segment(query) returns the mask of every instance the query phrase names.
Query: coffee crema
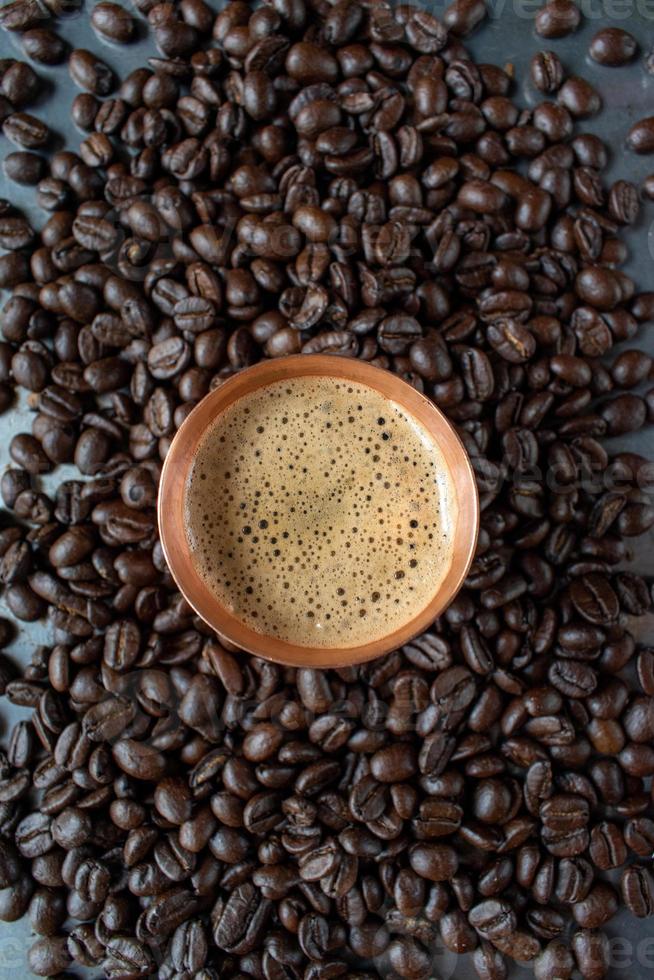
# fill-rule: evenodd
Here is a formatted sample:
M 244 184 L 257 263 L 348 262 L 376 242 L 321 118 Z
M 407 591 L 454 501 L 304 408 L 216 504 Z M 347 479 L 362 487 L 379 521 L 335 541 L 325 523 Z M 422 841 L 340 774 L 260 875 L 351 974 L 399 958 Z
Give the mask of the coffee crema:
M 346 649 L 383 638 L 413 619 L 431 602 L 450 568 L 457 511 L 454 486 L 442 453 L 426 429 L 407 411 L 369 386 L 327 376 L 303 376 L 264 386 L 237 400 L 216 418 L 201 437 L 185 486 L 184 511 L 187 537 L 194 566 L 210 590 L 235 617 L 254 630 L 300 646 Z

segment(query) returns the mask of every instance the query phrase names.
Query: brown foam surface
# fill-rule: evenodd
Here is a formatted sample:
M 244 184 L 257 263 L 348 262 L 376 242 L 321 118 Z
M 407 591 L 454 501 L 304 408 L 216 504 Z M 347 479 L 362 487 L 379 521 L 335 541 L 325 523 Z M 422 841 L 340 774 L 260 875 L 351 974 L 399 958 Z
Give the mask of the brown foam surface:
M 426 430 L 401 407 L 367 386 L 323 376 L 281 381 L 259 389 L 228 407 L 205 431 L 186 482 L 184 507 L 187 533 L 194 566 L 221 603 L 250 628 L 300 646 L 347 648 L 385 637 L 415 617 L 433 599 L 451 564 L 456 502 L 452 482 L 441 452 Z

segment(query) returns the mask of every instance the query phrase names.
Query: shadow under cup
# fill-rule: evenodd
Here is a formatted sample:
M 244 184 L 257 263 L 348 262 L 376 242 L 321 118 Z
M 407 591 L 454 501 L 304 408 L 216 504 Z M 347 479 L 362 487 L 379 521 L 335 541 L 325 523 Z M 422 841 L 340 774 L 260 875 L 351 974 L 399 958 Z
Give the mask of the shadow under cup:
M 159 532 L 166 561 L 179 589 L 198 615 L 221 636 L 249 653 L 286 665 L 322 668 L 347 666 L 373 659 L 401 646 L 428 628 L 450 603 L 462 585 L 474 556 L 479 524 L 479 502 L 472 466 L 458 435 L 443 414 L 425 397 L 392 373 L 357 360 L 330 355 L 299 355 L 264 362 L 240 372 L 205 397 L 188 416 L 176 434 L 167 454 L 162 471 L 158 502 Z M 347 648 L 308 647 L 293 644 L 254 630 L 235 617 L 218 599 L 195 569 L 185 528 L 184 499 L 186 482 L 198 446 L 207 428 L 226 408 L 245 395 L 276 382 L 306 376 L 330 377 L 368 386 L 403 408 L 418 421 L 438 445 L 449 469 L 458 505 L 458 512 L 454 529 L 452 563 L 440 587 L 428 605 L 394 632 L 370 642 Z

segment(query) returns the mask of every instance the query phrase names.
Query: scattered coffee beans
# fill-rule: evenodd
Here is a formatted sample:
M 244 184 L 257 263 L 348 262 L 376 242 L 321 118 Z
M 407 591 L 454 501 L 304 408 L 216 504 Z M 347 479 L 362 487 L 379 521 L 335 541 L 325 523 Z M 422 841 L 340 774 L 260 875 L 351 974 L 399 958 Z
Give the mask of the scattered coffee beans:
M 24 110 L 40 88 L 32 66 L 9 59 L 0 64 L 0 119 L 19 148 L 4 159 L 7 175 L 35 187 L 44 222 L 38 233 L 10 202 L 0 201 L 0 286 L 12 289 L 0 317 L 0 411 L 10 406 L 16 387 L 27 391 L 32 423 L 10 441 L 12 464 L 0 482 L 5 515 L 0 533 L 0 580 L 12 621 L 0 620 L 1 649 L 23 622 L 46 617 L 52 638 L 20 673 L 0 653 L 0 692 L 28 713 L 9 733 L 0 760 L 0 919 L 28 917 L 35 934 L 28 962 L 35 975 L 54 976 L 84 967 L 106 977 L 225 978 L 430 977 L 434 945 L 469 953 L 480 980 L 503 980 L 512 960 L 531 964 L 535 978 L 606 978 L 612 958 L 604 926 L 621 905 L 639 918 L 653 914 L 654 653 L 634 639 L 632 623 L 652 606 L 649 583 L 626 569 L 630 539 L 654 527 L 651 465 L 633 452 L 607 450 L 602 437 L 634 432 L 654 419 L 651 358 L 638 349 L 638 330 L 654 319 L 654 293 L 639 293 L 622 268 L 627 253 L 619 231 L 639 218 L 639 194 L 630 181 L 605 181 L 606 147 L 597 137 L 577 132 L 577 120 L 600 109 L 600 95 L 546 50 L 532 59 L 531 82 L 550 99 L 525 112 L 511 101 L 511 78 L 501 67 L 471 61 L 460 42 L 485 16 L 481 0 L 455 0 L 439 20 L 420 8 L 278 0 L 255 9 L 235 0 L 216 14 L 200 0 L 161 5 L 137 0 L 160 53 L 120 83 L 96 51 L 74 50 L 68 68 L 79 90 L 71 112 L 83 135 L 79 150 L 40 155 L 50 132 Z M 477 473 L 482 511 L 478 553 L 461 593 L 428 632 L 378 662 L 326 672 L 283 669 L 220 643 L 176 592 L 158 544 L 155 506 L 161 466 L 176 430 L 206 392 L 261 358 L 320 351 L 363 359 L 399 374 L 443 409 L 458 428 Z M 26 56 L 45 65 L 63 57 L 38 4 L 16 0 L 0 10 L 2 26 L 21 33 Z M 124 44 L 137 32 L 131 10 L 103 1 L 92 8 L 92 27 L 103 39 Z M 570 0 L 552 0 L 536 16 L 537 33 L 554 39 L 576 29 L 581 12 Z M 602 64 L 620 64 L 634 56 L 635 41 L 611 28 L 594 35 L 590 55 Z M 654 150 L 654 121 L 634 126 L 628 144 L 639 153 Z M 79 473 L 56 482 L 57 466 L 72 463 Z M 42 473 L 56 474 L 50 494 L 40 484 Z

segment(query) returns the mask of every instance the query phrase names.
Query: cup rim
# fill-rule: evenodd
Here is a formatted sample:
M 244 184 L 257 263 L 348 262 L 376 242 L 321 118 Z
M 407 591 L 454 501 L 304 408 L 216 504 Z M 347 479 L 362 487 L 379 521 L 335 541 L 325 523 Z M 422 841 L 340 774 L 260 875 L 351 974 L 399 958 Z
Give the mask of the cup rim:
M 404 645 L 425 631 L 450 603 L 463 584 L 474 558 L 479 528 L 480 504 L 473 467 L 458 433 L 436 405 L 397 375 L 364 361 L 328 354 L 304 355 L 300 354 L 260 362 L 237 373 L 205 396 L 193 409 L 176 432 L 163 463 L 157 503 L 157 513 L 160 541 L 168 568 L 179 590 L 197 615 L 221 637 L 248 653 L 286 666 L 324 668 L 349 666 L 371 660 Z M 426 428 L 445 456 L 456 494 L 458 507 L 452 562 L 446 576 L 432 599 L 418 614 L 391 633 L 372 641 L 347 648 L 308 647 L 292 644 L 267 634 L 256 632 L 238 619 L 218 600 L 195 570 L 184 525 L 184 493 L 187 477 L 198 443 L 209 424 L 232 403 L 259 388 L 291 378 L 316 375 L 334 377 L 369 386 L 400 405 Z

